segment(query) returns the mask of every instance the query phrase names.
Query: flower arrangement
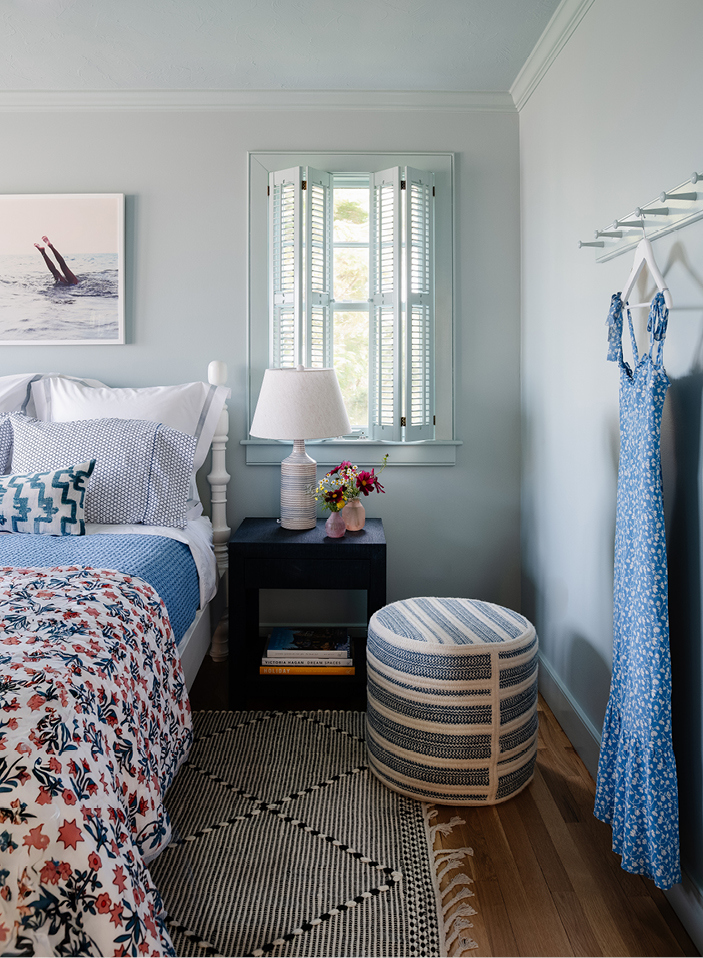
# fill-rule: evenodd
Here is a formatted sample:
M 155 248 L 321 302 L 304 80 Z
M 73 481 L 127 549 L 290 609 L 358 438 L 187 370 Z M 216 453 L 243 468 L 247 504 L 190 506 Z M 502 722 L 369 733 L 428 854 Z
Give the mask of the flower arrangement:
M 348 461 L 343 462 L 328 472 L 313 490 L 314 498 L 321 503 L 323 509 L 339 513 L 348 502 L 357 499 L 362 495 L 366 497 L 372 492 L 386 493 L 379 481 L 380 475 L 387 465 L 388 453 L 383 458 L 383 464 L 377 476 L 374 468 L 370 471 L 362 470 Z

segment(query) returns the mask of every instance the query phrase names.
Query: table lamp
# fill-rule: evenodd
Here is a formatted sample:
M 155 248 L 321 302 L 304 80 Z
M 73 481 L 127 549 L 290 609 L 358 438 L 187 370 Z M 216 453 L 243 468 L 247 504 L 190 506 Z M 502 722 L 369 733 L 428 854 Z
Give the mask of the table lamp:
M 305 440 L 329 438 L 347 434 L 352 430 L 334 368 L 307 368 L 300 365 L 295 368 L 266 368 L 250 432 L 255 437 L 280 440 L 294 440 L 293 453 L 281 462 L 281 524 L 283 528 L 301 530 L 316 527 L 316 504 L 312 490 L 316 484 L 316 461 L 305 452 Z

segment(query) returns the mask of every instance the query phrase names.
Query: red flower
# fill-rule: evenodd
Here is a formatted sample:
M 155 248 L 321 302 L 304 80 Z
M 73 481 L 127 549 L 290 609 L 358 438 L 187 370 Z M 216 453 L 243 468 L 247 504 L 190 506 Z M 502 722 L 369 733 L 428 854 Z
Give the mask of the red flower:
M 332 469 L 327 475 L 333 475 L 337 473 L 341 470 L 347 468 L 353 468 L 351 461 L 343 461 L 340 465 Z
M 375 471 L 373 468 L 370 473 L 366 471 L 359 472 L 356 482 L 358 488 L 364 496 L 368 496 L 373 491 L 384 493 L 385 491 L 379 481 L 379 477 L 375 475 Z
M 96 906 L 99 913 L 104 914 L 109 913 L 113 907 L 113 903 L 108 893 L 101 893 L 96 900 Z
M 89 855 L 88 860 L 89 864 L 92 869 L 97 871 L 101 866 L 101 860 L 98 854 L 93 852 Z
M 40 879 L 42 883 L 47 884 L 49 883 L 54 884 L 58 884 L 60 877 L 56 864 L 52 859 L 45 864 L 40 873 Z

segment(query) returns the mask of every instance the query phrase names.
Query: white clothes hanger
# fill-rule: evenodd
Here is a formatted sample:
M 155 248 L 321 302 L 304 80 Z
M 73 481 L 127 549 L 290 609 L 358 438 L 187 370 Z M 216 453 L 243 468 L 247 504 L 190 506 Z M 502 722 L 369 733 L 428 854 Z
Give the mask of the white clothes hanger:
M 656 283 L 659 291 L 663 293 L 665 303 L 668 309 L 672 309 L 673 301 L 665 279 L 657 265 L 652 248 L 651 243 L 644 234 L 644 224 L 642 224 L 643 236 L 636 249 L 632 269 L 621 295 L 622 301 L 625 305 L 642 268 L 646 264 L 652 277 Z M 629 308 L 649 308 L 651 303 L 638 303 L 636 304 L 629 304 Z

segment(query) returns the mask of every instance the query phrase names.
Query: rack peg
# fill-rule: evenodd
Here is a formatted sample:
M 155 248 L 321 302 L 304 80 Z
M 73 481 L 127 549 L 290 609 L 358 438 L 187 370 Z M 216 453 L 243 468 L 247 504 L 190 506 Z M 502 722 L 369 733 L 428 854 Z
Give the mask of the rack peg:
M 690 181 L 694 186 L 697 182 L 703 179 L 703 174 L 699 174 L 695 172 L 691 174 Z
M 694 201 L 698 198 L 698 194 L 696 192 L 684 193 L 670 193 L 662 192 L 659 197 L 660 202 L 664 203 L 668 200 Z
M 666 206 L 662 208 L 648 208 L 650 209 L 637 208 L 634 210 L 635 216 L 642 217 L 649 215 L 656 215 L 669 216 L 669 210 Z
M 579 249 L 586 247 L 604 247 L 605 245 L 603 241 L 585 242 L 579 241 L 578 246 Z
M 608 238 L 616 238 L 620 239 L 623 235 L 622 231 L 601 231 L 595 230 L 595 238 L 603 237 Z
M 642 225 L 641 221 L 621 221 L 615 220 L 613 224 L 614 229 L 622 228 L 633 229 L 641 229 Z

